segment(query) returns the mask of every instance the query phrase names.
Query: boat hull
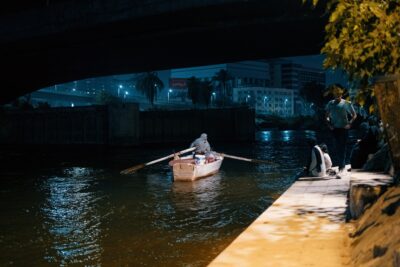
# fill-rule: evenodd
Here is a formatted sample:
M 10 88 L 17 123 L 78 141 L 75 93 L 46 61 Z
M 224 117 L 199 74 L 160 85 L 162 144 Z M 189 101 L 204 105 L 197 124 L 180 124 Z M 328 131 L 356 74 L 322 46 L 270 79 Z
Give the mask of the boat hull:
M 192 162 L 177 162 L 172 165 L 173 171 L 174 181 L 193 181 L 205 177 L 212 175 L 218 172 L 222 164 L 223 158 L 221 158 L 209 163 L 197 165 Z

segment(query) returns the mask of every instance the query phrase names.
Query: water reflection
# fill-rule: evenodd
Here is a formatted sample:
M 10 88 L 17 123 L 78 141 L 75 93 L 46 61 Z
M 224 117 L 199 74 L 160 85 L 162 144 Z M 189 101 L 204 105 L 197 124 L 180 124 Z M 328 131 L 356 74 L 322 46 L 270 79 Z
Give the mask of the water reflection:
M 259 138 L 263 141 L 270 142 L 272 139 L 271 131 L 262 131 L 260 132 L 261 138 Z
M 284 130 L 286 131 L 282 131 L 281 133 L 283 142 L 284 141 L 285 142 L 287 142 L 291 140 L 292 133 L 291 135 L 292 131 Z
M 92 192 L 91 185 L 94 180 L 91 169 L 75 167 L 64 170 L 64 175 L 51 177 L 44 181 L 43 188 L 47 195 L 47 199 L 42 208 L 44 220 L 44 228 L 48 229 L 52 246 L 49 247 L 45 256 L 48 262 L 56 263 L 62 266 L 66 265 L 82 263 L 90 263 L 93 265 L 100 265 L 100 258 L 102 250 L 100 243 L 101 228 L 100 227 L 101 221 L 96 209 L 102 197 L 101 192 Z
M 205 266 L 232 241 L 291 184 L 296 170 L 305 164 L 307 151 L 305 139 L 316 134 L 311 131 L 266 131 L 258 133 L 256 143 L 218 144 L 218 150 L 231 154 L 250 158 L 267 159 L 279 165 L 259 164 L 226 159 L 217 175 L 187 183 L 172 182 L 172 171 L 166 162 L 149 166 L 130 176 L 120 176 L 119 170 L 134 163 L 149 160 L 156 155 L 165 155 L 171 151 L 152 149 L 131 149 L 103 155 L 93 155 L 92 162 L 86 163 L 93 168 L 58 168 L 51 164 L 46 170 L 36 166 L 36 176 L 31 171 L 27 179 L 5 179 L 0 170 L 0 188 L 4 188 L 0 203 L 4 219 L 0 226 L 0 245 L 4 253 L 0 257 L 0 266 L 7 266 L 11 260 L 18 266 L 23 266 L 29 260 L 33 259 L 32 266 L 92 266 L 96 265 L 111 266 Z M 75 166 L 83 165 L 78 159 Z M 21 169 L 18 163 L 14 170 Z M 22 204 L 20 195 L 25 195 Z M 102 171 L 98 166 L 101 162 Z
M 188 210 L 195 213 L 195 217 L 200 220 L 203 218 L 210 218 L 214 216 L 214 214 L 212 211 L 218 203 L 217 199 L 220 193 L 221 174 L 219 173 L 212 176 L 208 177 L 192 182 L 176 182 L 173 184 L 171 192 L 172 192 L 171 196 L 173 203 L 177 210 L 183 211 Z

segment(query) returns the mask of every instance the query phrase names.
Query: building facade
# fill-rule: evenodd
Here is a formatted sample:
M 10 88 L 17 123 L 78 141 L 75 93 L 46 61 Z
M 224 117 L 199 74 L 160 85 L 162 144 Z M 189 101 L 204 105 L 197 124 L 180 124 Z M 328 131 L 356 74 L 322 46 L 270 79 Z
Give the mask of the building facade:
M 286 117 L 294 115 L 294 104 L 295 106 L 294 90 L 292 89 L 279 88 L 261 87 L 238 87 L 233 89 L 233 101 L 242 104 L 246 104 L 254 108 L 257 114 L 262 114 L 269 115 L 273 114 Z
M 306 83 L 313 82 L 321 84 L 324 88 L 326 84 L 326 74 L 324 70 L 316 68 L 307 67 L 300 64 L 296 64 L 289 60 L 275 59 L 277 60 L 268 60 L 270 68 L 271 87 L 286 88 L 294 90 L 295 103 L 295 113 L 298 115 L 311 115 L 312 111 L 309 107 L 309 103 L 307 103 L 301 98 L 299 94 L 300 90 Z
M 214 91 L 213 97 L 218 100 L 222 95 L 221 85 L 218 79 L 213 78 L 222 70 L 226 71 L 229 75 L 229 79 L 226 85 L 226 97 L 231 100 L 233 99 L 233 88 L 248 87 L 264 87 L 270 85 L 269 66 L 266 62 L 258 61 L 243 61 L 241 62 L 229 63 L 212 65 L 196 67 L 176 69 L 171 70 L 171 79 L 188 79 L 194 76 L 202 80 L 213 81 Z

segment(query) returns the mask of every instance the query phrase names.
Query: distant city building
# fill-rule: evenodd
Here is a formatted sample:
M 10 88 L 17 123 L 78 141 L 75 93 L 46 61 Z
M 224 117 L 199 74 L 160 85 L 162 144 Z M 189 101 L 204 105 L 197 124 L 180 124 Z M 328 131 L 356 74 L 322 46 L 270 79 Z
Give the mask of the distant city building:
M 232 99 L 232 88 L 237 87 L 255 87 L 266 86 L 270 83 L 269 70 L 269 66 L 267 63 L 260 61 L 244 61 L 240 62 L 220 64 L 196 67 L 176 69 L 171 69 L 171 79 L 176 81 L 176 79 L 187 79 L 193 77 L 193 76 L 202 80 L 213 81 L 213 79 L 221 70 L 225 70 L 231 78 L 227 83 L 227 94 L 228 98 Z M 219 87 L 218 81 L 214 80 L 214 86 L 217 91 Z M 217 99 L 221 96 L 215 91 Z
M 147 100 L 144 96 L 135 89 L 134 79 L 135 75 L 127 75 L 109 76 L 85 79 L 52 86 L 41 89 L 30 94 L 30 101 L 32 105 L 36 106 L 42 103 L 47 103 L 52 107 L 69 106 L 73 107 L 78 106 L 83 106 L 96 104 L 96 96 L 101 92 L 105 92 L 126 102 L 146 102 Z
M 295 97 L 295 113 L 299 115 L 309 115 L 312 113 L 312 109 L 309 108 L 309 103 L 305 103 L 303 99 L 299 96 L 299 92 L 302 87 L 307 83 L 312 82 L 318 83 L 325 87 L 326 83 L 326 74 L 324 70 L 315 68 L 307 67 L 300 64 L 296 64 L 289 60 L 275 59 L 277 60 L 268 60 L 270 67 L 271 86 L 273 87 L 293 89 Z
M 233 88 L 233 101 L 237 103 L 246 104 L 254 108 L 257 114 L 275 114 L 281 116 L 294 116 L 294 90 L 292 89 L 279 88 L 259 87 L 240 87 L 238 88 Z
M 204 66 L 157 71 L 159 78 L 164 82 L 164 89 L 156 96 L 155 103 L 162 106 L 188 106 L 192 104 L 188 96 L 187 80 L 193 76 L 201 80 L 212 82 L 213 90 L 211 97 L 211 105 L 216 104 L 220 100 L 238 102 L 243 101 L 244 91 L 249 91 L 250 97 L 254 97 L 254 107 L 257 112 L 268 114 L 273 113 L 286 116 L 297 115 L 306 115 L 312 112 L 309 103 L 305 103 L 299 96 L 299 91 L 306 82 L 315 82 L 325 85 L 325 72 L 320 69 L 306 67 L 288 60 L 261 60 L 219 64 Z M 149 102 L 144 95 L 135 89 L 135 78 L 137 74 L 126 74 L 85 79 L 52 86 L 43 89 L 31 94 L 31 102 L 37 105 L 41 102 L 46 102 L 52 106 L 75 106 L 96 104 L 96 96 L 101 92 L 105 92 L 127 102 L 136 102 L 141 104 L 141 108 L 149 106 Z M 222 70 L 226 71 L 229 77 L 225 86 L 225 90 L 222 90 L 221 82 L 214 77 Z M 265 106 L 264 95 L 272 101 Z M 234 96 L 234 90 L 241 95 Z

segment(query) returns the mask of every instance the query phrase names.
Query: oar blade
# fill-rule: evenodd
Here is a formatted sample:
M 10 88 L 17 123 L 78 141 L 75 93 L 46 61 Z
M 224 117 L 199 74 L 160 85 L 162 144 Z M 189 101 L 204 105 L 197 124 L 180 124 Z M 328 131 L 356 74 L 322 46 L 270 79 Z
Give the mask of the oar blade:
M 144 168 L 147 165 L 143 164 L 139 164 L 139 165 L 134 166 L 121 171 L 120 174 L 125 174 L 123 175 L 130 174 L 131 174 L 135 172 L 140 169 Z

